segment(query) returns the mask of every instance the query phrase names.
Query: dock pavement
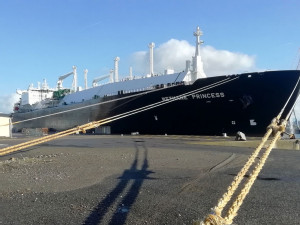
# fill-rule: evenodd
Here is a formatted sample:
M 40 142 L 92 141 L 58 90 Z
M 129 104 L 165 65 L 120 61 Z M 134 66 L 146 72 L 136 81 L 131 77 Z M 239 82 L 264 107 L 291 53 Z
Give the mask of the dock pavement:
M 236 142 L 233 137 L 182 136 L 119 135 L 72 135 L 25 149 L 0 158 L 0 225 L 39 224 L 92 224 L 139 224 L 192 224 L 192 220 L 201 219 L 211 212 L 211 208 L 215 206 L 235 176 L 245 163 L 257 145 L 259 138 L 251 138 L 244 142 Z M 294 140 L 281 140 L 271 154 L 240 209 L 237 216 L 234 220 L 234 224 L 252 225 L 257 224 L 300 224 L 300 152 Z M 33 139 L 28 137 L 0 138 L 0 148 Z

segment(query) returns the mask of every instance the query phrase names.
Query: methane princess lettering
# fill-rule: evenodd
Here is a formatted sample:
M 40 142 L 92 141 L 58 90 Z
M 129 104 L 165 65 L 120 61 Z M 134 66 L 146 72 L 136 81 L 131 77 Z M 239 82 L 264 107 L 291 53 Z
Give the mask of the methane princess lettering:
M 218 98 L 224 98 L 225 96 L 226 95 L 222 92 L 218 93 L 208 93 L 198 94 L 194 94 L 192 95 L 192 99 L 203 99 Z

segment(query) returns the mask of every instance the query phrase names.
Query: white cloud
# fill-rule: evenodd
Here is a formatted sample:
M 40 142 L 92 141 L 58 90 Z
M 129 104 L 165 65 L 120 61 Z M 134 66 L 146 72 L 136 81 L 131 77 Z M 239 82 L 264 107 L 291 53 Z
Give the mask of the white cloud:
M 249 71 L 255 69 L 255 58 L 251 56 L 241 53 L 237 53 L 224 50 L 218 50 L 211 46 L 205 46 L 201 48 L 201 53 L 204 66 L 204 70 L 207 76 L 216 76 L 221 75 L 234 74 Z M 186 60 L 191 60 L 193 55 L 195 54 L 195 47 L 184 40 L 180 41 L 181 40 L 172 39 L 154 48 L 154 72 L 159 74 L 163 73 L 165 69 L 173 69 L 177 72 L 181 71 L 185 69 L 185 64 Z M 147 51 L 141 51 L 133 54 L 131 58 L 131 62 L 135 74 L 144 74 L 149 73 L 149 55 Z
M 252 56 L 247 55 L 242 53 L 238 53 L 232 52 L 225 50 L 217 50 L 214 48 L 210 46 L 205 46 L 202 50 L 204 69 L 204 70 L 208 76 L 215 76 L 220 75 L 235 74 L 249 71 L 254 69 L 255 67 L 255 58 Z
M 14 102 L 15 104 L 19 99 L 19 95 L 15 93 L 13 94 L 8 95 L 0 96 L 0 112 L 3 113 L 12 113 L 13 111 Z
M 187 41 L 181 41 L 172 39 L 167 42 L 155 48 L 154 49 L 154 72 L 159 74 L 163 73 L 165 69 L 173 69 L 176 71 L 181 71 L 185 69 L 185 61 L 191 58 L 194 51 L 194 47 L 190 45 Z M 131 64 L 133 65 L 133 69 L 135 73 L 142 75 L 149 73 L 149 53 L 146 51 L 139 51 L 141 52 L 136 52 L 132 55 L 131 60 Z
M 159 46 L 154 52 L 154 67 L 158 71 L 159 71 L 163 72 L 165 68 L 166 69 L 168 68 L 173 69 L 176 71 L 180 71 L 185 69 L 185 60 L 190 59 L 194 51 L 194 47 L 190 45 L 187 41 L 181 41 L 173 39 L 172 39 L 167 42 Z

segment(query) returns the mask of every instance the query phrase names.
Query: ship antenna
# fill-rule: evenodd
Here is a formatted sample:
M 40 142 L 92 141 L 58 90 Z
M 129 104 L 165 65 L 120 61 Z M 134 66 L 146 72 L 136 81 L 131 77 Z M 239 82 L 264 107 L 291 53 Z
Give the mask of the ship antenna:
M 194 35 L 196 38 L 196 46 L 195 55 L 193 58 L 193 80 L 195 80 L 201 78 L 205 78 L 206 76 L 203 69 L 203 65 L 200 53 L 200 45 L 204 43 L 201 39 L 200 41 L 200 36 L 204 35 L 203 34 L 198 25 L 196 32 L 195 30 Z

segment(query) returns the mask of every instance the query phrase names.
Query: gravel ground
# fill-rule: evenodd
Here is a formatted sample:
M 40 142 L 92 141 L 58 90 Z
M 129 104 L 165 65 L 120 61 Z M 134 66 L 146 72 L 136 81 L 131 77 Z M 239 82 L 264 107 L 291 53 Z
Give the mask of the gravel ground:
M 169 136 L 105 136 L 73 135 L 46 143 L 0 158 L 0 224 L 184 224 L 192 224 L 193 220 L 202 218 L 210 212 L 210 208 L 214 207 L 219 199 L 254 149 L 249 147 L 214 146 L 213 144 L 225 140 L 221 137 Z M 271 154 L 266 164 L 242 206 L 234 222 L 238 224 L 300 224 L 300 151 L 294 150 L 287 151 L 275 149 Z M 20 137 L 11 139 L 0 139 L 1 147 L 19 143 L 30 139 Z

